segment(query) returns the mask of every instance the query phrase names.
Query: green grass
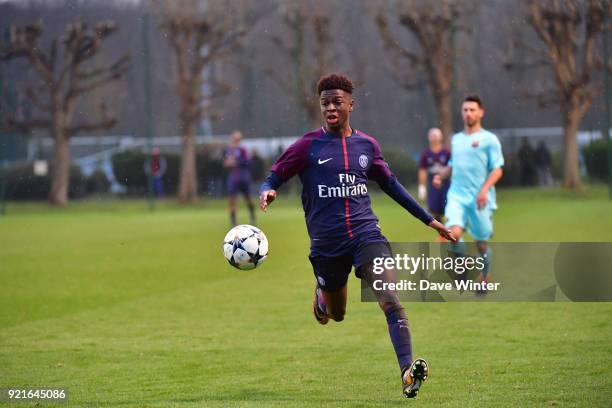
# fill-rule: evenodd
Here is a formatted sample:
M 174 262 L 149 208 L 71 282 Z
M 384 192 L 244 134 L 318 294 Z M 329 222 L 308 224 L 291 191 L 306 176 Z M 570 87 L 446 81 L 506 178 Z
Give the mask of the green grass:
M 52 209 L 40 204 L 9 204 L 7 216 L 0 219 L 0 387 L 67 387 L 70 391 L 70 406 L 170 407 L 229 406 L 397 406 L 416 403 L 401 399 L 399 375 L 383 315 L 374 304 L 359 302 L 357 279 L 351 276 L 349 305 L 345 321 L 320 327 L 310 313 L 313 279 L 307 256 L 308 241 L 299 203 L 293 198 L 281 198 L 259 222 L 270 240 L 271 256 L 260 269 L 244 273 L 227 266 L 219 248 L 228 225 L 224 201 L 205 201 L 191 208 L 164 201 L 151 214 L 143 201 L 92 201 L 72 204 L 66 209 Z M 421 407 L 510 406 L 609 406 L 612 396 L 612 303 L 406 303 L 416 355 L 428 358 L 433 373 L 416 402 Z M 496 241 L 612 241 L 612 206 L 602 186 L 580 193 L 527 190 L 500 190 L 500 209 L 495 217 Z M 373 198 L 385 235 L 393 241 L 433 240 L 432 234 L 384 196 Z

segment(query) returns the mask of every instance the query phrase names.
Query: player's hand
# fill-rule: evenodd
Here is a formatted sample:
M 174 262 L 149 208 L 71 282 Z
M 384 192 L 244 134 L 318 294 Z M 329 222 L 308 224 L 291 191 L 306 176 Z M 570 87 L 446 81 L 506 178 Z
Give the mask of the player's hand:
M 268 205 L 274 201 L 276 197 L 276 191 L 274 190 L 265 190 L 267 191 L 263 191 L 260 195 L 260 207 L 262 211 L 266 212 L 267 210 Z
M 488 189 L 482 189 L 478 194 L 476 200 L 477 205 L 478 209 L 481 209 L 485 207 L 488 201 Z
M 434 174 L 432 180 L 432 186 L 437 189 L 441 188 L 442 184 L 442 177 L 438 174 Z
M 457 239 L 449 228 L 445 227 L 443 224 L 438 221 L 434 219 L 429 225 L 429 226 L 437 231 L 440 236 L 448 240 L 453 242 L 457 242 Z
M 418 187 L 418 198 L 423 201 L 426 199 L 427 195 L 427 193 L 425 185 L 420 184 Z

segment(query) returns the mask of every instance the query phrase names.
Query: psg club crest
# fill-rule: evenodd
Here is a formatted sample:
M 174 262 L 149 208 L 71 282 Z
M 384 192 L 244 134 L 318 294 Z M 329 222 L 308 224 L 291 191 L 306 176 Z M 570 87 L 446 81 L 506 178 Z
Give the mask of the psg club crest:
M 362 154 L 359 158 L 359 163 L 362 168 L 366 168 L 368 164 L 368 159 L 366 155 Z

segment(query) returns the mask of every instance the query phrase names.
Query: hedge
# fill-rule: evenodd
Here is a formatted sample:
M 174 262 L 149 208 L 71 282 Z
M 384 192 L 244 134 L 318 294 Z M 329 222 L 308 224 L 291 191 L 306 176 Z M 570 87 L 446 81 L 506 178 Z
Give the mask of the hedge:
M 51 180 L 52 168 L 46 176 L 38 176 L 34 174 L 32 163 L 23 163 L 10 166 L 6 169 L 6 197 L 10 200 L 47 200 L 51 186 Z M 81 198 L 88 194 L 95 193 L 104 193 L 109 191 L 110 184 L 103 172 L 95 172 L 89 177 L 85 177 L 78 166 L 71 166 L 70 170 L 69 189 L 69 197 L 73 199 Z
M 583 155 L 586 168 L 588 173 L 591 178 L 601 180 L 607 180 L 608 174 L 608 150 L 607 141 L 604 139 L 598 139 L 583 148 Z

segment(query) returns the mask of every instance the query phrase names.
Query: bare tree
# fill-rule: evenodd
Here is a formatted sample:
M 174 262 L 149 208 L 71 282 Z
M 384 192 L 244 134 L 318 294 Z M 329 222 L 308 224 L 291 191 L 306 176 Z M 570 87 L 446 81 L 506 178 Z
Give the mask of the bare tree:
M 287 94 L 291 96 L 302 109 L 310 125 L 316 127 L 320 125 L 320 112 L 319 101 L 316 95 L 316 84 L 323 75 L 327 74 L 330 67 L 332 39 L 330 33 L 330 18 L 320 5 L 315 6 L 311 1 L 290 1 L 281 3 L 279 10 L 283 24 L 283 35 L 272 35 L 272 41 L 291 63 L 293 69 L 288 72 L 280 72 L 276 69 L 268 69 L 268 74 L 272 76 Z
M 467 31 L 466 26 L 461 24 L 461 19 L 473 13 L 473 4 L 467 1 L 457 0 L 442 0 L 438 1 L 416 0 L 403 0 L 395 3 L 393 14 L 396 18 L 398 23 L 412 33 L 420 48 L 420 52 L 414 52 L 407 44 L 401 45 L 391 29 L 389 19 L 385 13 L 379 11 L 374 18 L 380 35 L 391 59 L 396 76 L 405 89 L 412 90 L 419 88 L 422 84 L 414 73 L 415 70 L 423 70 L 432 93 L 438 114 L 439 126 L 443 133 L 445 144 L 449 143 L 452 130 L 452 112 L 451 99 L 453 67 L 456 63 L 456 54 L 454 44 L 454 36 L 460 31 Z
M 181 166 L 178 190 L 178 197 L 180 202 L 189 202 L 197 200 L 197 184 L 195 140 L 197 125 L 204 114 L 206 115 L 203 91 L 204 72 L 206 68 L 222 60 L 236 50 L 248 30 L 241 20 L 237 10 L 232 10 L 229 4 L 219 1 L 209 1 L 199 5 L 195 3 L 187 4 L 183 3 L 179 6 L 168 1 L 164 5 L 164 12 L 162 28 L 166 33 L 176 60 L 177 74 L 177 90 L 180 101 L 180 122 L 182 138 Z M 226 92 L 217 85 L 217 91 L 207 97 L 214 98 Z
M 86 68 L 85 64 L 100 52 L 103 41 L 116 31 L 116 25 L 111 22 L 100 22 L 91 27 L 79 20 L 67 25 L 64 37 L 52 39 L 49 51 L 45 53 L 41 44 L 42 28 L 40 23 L 11 27 L 10 38 L 7 46 L 0 48 L 0 59 L 5 60 L 21 58 L 26 60 L 34 70 L 40 82 L 36 88 L 26 87 L 24 94 L 41 116 L 23 119 L 14 118 L 10 120 L 10 124 L 24 130 L 40 128 L 48 130 L 55 142 L 52 172 L 52 181 L 49 200 L 52 204 L 65 205 L 68 201 L 70 158 L 69 138 L 78 132 L 109 128 L 115 125 L 116 119 L 110 116 L 104 103 L 99 103 L 100 116 L 97 120 L 73 123 L 75 109 L 81 96 L 118 79 L 126 72 L 129 57 L 124 56 L 109 65 Z M 60 49 L 63 55 L 59 57 Z
M 533 46 L 519 39 L 515 39 L 515 46 L 533 55 L 525 61 L 514 61 L 505 65 L 510 69 L 525 69 L 547 67 L 554 72 L 554 86 L 548 89 L 535 87 L 525 92 L 525 96 L 534 98 L 543 106 L 557 105 L 560 109 L 564 132 L 564 187 L 575 189 L 581 188 L 578 157 L 577 132 L 581 121 L 602 87 L 594 81 L 594 73 L 603 67 L 603 62 L 596 54 L 596 40 L 603 30 L 604 11 L 602 2 L 597 0 L 527 0 L 527 17 L 529 23 L 542 43 L 543 47 Z

